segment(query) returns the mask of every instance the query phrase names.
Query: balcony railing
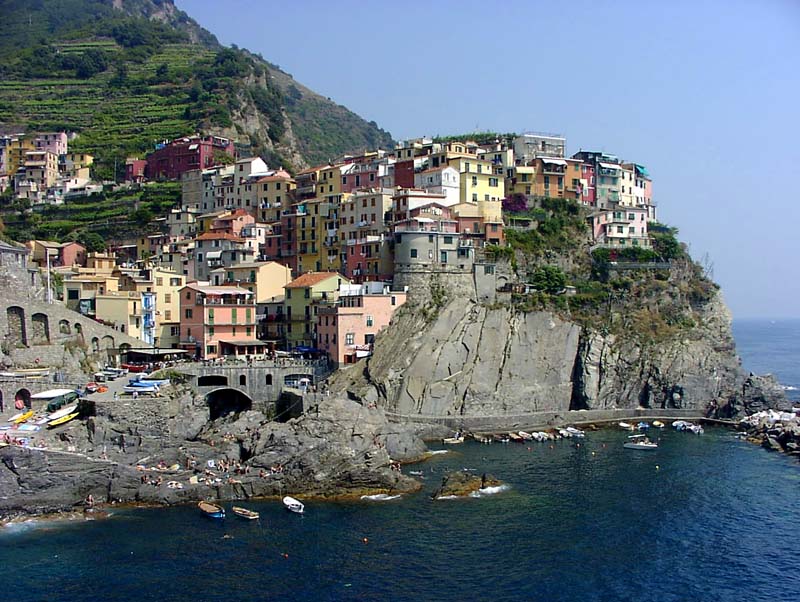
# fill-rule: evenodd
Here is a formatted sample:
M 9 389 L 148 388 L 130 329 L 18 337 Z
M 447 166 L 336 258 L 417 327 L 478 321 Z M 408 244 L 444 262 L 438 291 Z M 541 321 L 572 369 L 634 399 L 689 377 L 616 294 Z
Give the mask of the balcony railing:
M 198 298 L 196 301 L 196 305 L 201 306 L 225 306 L 230 305 L 241 306 L 245 305 L 255 307 L 255 302 L 246 299 L 232 298 L 234 299 L 216 298 Z

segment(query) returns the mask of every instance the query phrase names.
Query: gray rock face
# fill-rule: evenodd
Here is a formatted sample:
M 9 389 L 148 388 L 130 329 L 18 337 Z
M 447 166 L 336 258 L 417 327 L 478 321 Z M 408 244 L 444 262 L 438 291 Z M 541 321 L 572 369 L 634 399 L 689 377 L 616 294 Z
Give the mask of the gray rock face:
M 730 328 L 731 316 L 719 295 L 695 313 L 697 325 L 677 339 L 656 345 L 641 346 L 634 337 L 603 335 L 545 311 L 521 312 L 509 307 L 486 307 L 462 296 L 451 299 L 439 312 L 432 324 L 427 325 L 421 312 L 403 311 L 379 337 L 375 352 L 364 368 L 337 381 L 356 399 L 378 399 L 397 419 L 412 419 L 455 417 L 510 417 L 547 412 L 568 412 L 572 410 L 610 410 L 643 408 L 678 409 L 727 417 L 744 410 L 743 399 L 753 407 L 772 406 L 784 395 L 768 381 L 751 378 L 746 383 Z

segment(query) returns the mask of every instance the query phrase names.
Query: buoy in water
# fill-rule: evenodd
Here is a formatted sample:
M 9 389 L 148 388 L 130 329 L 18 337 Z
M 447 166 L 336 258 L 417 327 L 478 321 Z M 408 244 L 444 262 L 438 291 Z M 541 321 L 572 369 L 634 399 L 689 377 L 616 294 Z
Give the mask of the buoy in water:
M 362 540 L 362 542 L 366 544 L 367 542 L 368 544 L 368 538 L 364 537 Z
M 656 470 L 658 470 L 661 468 L 659 467 L 661 466 L 657 465 L 655 466 Z
M 283 553 L 282 556 L 283 558 L 288 559 L 289 556 L 288 553 Z

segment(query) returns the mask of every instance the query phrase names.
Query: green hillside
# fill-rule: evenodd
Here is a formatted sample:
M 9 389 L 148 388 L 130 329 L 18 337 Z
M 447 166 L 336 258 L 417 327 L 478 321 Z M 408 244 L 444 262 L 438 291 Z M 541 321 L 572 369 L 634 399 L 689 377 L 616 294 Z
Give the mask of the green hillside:
M 312 92 L 266 61 L 243 50 L 220 47 L 213 35 L 201 28 L 168 0 L 125 0 L 124 12 L 115 8 L 110 0 L 0 0 L 0 129 L 7 131 L 65 129 L 81 134 L 70 147 L 97 155 L 96 177 L 111 178 L 116 163 L 119 177 L 126 155 L 143 154 L 159 141 L 196 132 L 226 135 L 250 145 L 252 151 L 264 155 L 269 162 L 295 167 L 324 161 L 342 153 L 372 147 L 386 147 L 393 143 L 389 134 L 350 111 Z

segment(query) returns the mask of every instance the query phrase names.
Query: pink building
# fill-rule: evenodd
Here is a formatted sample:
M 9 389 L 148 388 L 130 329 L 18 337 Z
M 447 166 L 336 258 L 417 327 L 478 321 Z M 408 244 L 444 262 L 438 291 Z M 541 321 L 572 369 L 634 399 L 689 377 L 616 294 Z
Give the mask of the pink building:
M 68 151 L 68 135 L 64 132 L 47 132 L 37 134 L 35 141 L 35 145 L 37 150 L 50 152 L 56 155 L 65 155 Z
M 648 234 L 647 215 L 647 208 L 625 206 L 615 203 L 612 207 L 594 212 L 589 219 L 595 243 L 601 246 L 616 248 L 632 247 L 651 248 L 651 242 Z
M 353 363 L 372 354 L 375 335 L 388 325 L 396 309 L 406 302 L 406 292 L 391 292 L 387 284 L 379 282 L 372 282 L 359 285 L 343 285 L 340 289 L 337 304 L 318 307 L 317 338 L 317 347 L 327 352 L 331 360 L 337 365 Z
M 70 242 L 66 243 L 62 243 L 59 250 L 58 265 L 65 266 L 71 266 L 76 265 L 84 267 L 86 266 L 86 248 L 82 245 L 76 242 Z
M 234 236 L 240 236 L 241 232 L 244 227 L 255 223 L 255 218 L 243 209 L 237 209 L 231 214 L 220 217 L 213 220 L 210 227 L 211 232 L 215 234 L 230 234 Z
M 256 338 L 256 304 L 253 292 L 234 286 L 208 286 L 189 284 L 180 289 L 180 346 L 205 359 L 211 359 L 227 355 L 252 355 L 264 352 L 266 345 Z

